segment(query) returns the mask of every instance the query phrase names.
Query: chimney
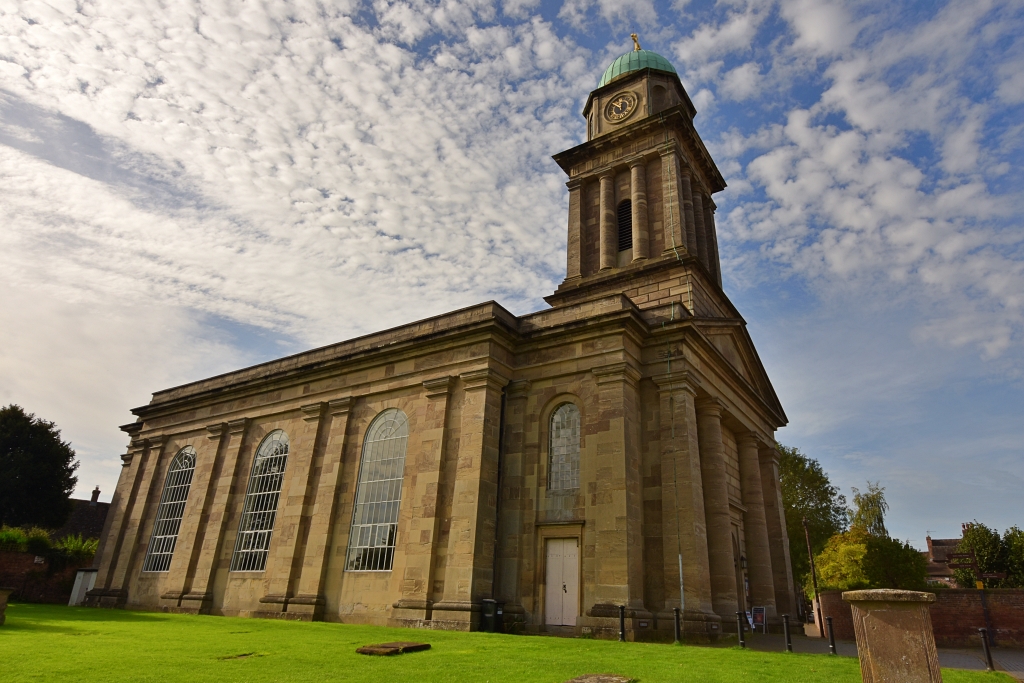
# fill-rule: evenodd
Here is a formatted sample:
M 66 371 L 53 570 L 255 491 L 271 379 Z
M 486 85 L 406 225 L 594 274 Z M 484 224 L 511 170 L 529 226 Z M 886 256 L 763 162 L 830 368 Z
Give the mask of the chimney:
M 98 502 L 98 499 L 100 495 L 100 489 L 98 485 L 93 489 L 90 501 L 90 506 L 96 506 Z
M 930 536 L 926 536 L 926 540 L 928 552 L 928 556 L 929 560 L 934 560 L 933 550 L 932 545 L 932 540 Z

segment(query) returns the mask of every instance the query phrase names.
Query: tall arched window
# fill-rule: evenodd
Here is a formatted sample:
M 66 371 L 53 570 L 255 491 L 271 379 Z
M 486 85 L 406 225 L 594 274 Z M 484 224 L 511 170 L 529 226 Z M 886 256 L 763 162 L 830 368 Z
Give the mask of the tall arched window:
M 548 488 L 553 491 L 579 488 L 580 437 L 580 411 L 574 404 L 566 403 L 558 407 L 551 416 L 550 429 L 550 449 Z
M 230 569 L 232 571 L 263 571 L 265 568 L 289 451 L 289 438 L 283 430 L 274 430 L 262 441 L 256 453 L 249 481 Z
M 368 429 L 363 448 L 355 499 L 346 565 L 346 571 L 388 571 L 392 569 L 408 435 L 408 424 L 406 416 L 402 411 L 392 408 L 384 411 L 377 416 Z
M 625 251 L 633 248 L 632 235 L 632 207 L 631 200 L 627 199 L 619 204 L 617 210 L 618 240 L 618 251 Z
M 144 572 L 168 572 L 179 531 L 195 468 L 196 454 L 193 446 L 186 446 L 177 453 L 171 462 L 158 508 L 152 534 L 143 567 Z

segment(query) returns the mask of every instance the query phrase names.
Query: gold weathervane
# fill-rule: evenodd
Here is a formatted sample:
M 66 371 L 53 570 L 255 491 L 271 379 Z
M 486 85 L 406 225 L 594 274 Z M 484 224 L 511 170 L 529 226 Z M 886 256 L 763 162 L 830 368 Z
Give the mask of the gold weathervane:
M 634 43 L 634 51 L 641 51 L 641 47 L 638 39 L 638 35 L 635 33 L 630 34 L 630 35 Z

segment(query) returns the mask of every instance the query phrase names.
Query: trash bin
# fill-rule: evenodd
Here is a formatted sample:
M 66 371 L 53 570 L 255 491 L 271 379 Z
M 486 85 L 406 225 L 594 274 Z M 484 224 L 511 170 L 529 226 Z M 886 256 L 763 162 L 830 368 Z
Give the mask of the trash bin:
M 484 632 L 495 632 L 495 624 L 497 609 L 497 602 L 492 599 L 483 599 L 481 602 L 481 615 L 480 630 Z

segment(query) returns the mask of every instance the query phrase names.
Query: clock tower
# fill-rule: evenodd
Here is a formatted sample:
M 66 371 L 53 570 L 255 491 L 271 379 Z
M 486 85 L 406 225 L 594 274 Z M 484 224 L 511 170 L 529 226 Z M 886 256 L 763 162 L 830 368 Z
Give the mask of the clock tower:
M 634 35 L 636 49 L 617 58 L 604 73 L 582 112 L 587 122 L 587 142 L 553 157 L 569 177 L 569 206 L 566 280 L 546 300 L 555 307 L 617 292 L 624 293 L 642 310 L 678 301 L 688 314 L 699 317 L 739 317 L 723 294 L 712 196 L 727 185 L 694 127 L 695 109 L 672 64 L 655 52 L 641 49 Z

